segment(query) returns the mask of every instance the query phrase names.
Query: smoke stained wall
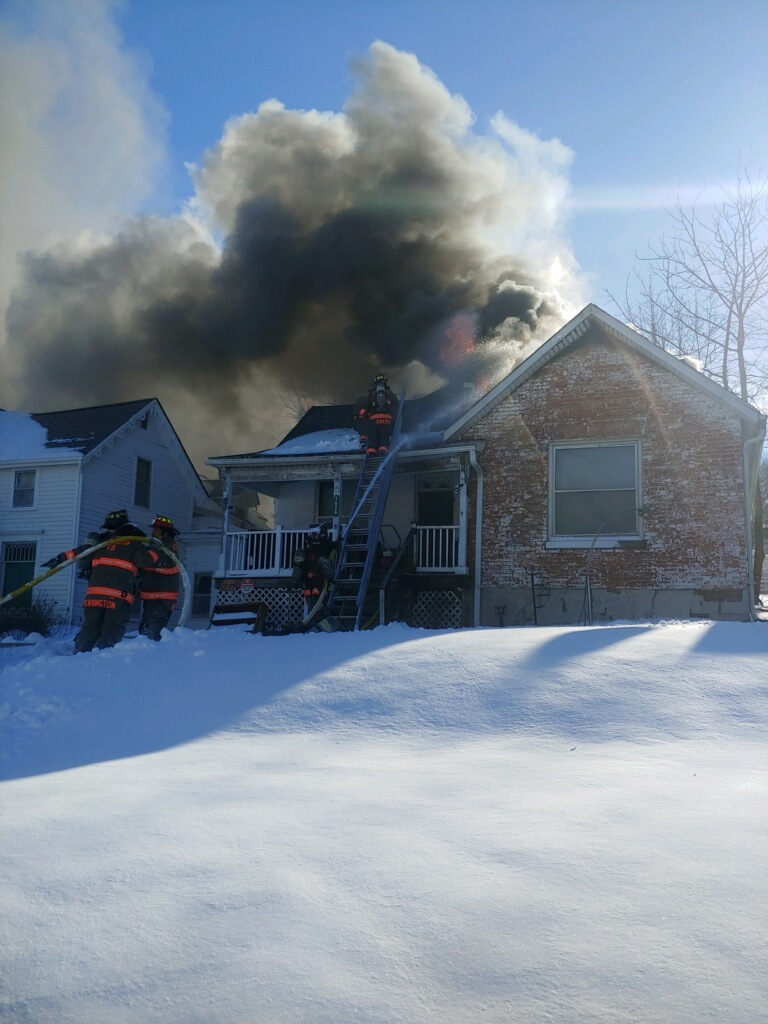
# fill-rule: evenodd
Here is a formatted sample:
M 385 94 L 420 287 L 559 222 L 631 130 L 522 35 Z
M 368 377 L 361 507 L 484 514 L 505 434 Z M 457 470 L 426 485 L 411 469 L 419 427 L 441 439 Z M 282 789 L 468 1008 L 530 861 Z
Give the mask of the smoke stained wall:
M 477 134 L 470 109 L 413 56 L 376 41 L 354 67 L 357 85 L 341 113 L 289 110 L 274 99 L 227 123 L 222 137 L 193 171 L 195 196 L 180 217 L 131 219 L 112 235 L 95 240 L 74 237 L 26 255 L 7 313 L 8 356 L 19 406 L 37 411 L 151 396 L 159 397 L 199 466 L 206 456 L 269 446 L 293 424 L 286 396 L 299 395 L 310 401 L 352 402 L 379 369 L 412 394 L 454 377 L 497 380 L 533 342 L 544 340 L 579 304 L 577 268 L 560 230 L 571 152 L 558 141 L 541 141 L 498 114 L 486 135 Z

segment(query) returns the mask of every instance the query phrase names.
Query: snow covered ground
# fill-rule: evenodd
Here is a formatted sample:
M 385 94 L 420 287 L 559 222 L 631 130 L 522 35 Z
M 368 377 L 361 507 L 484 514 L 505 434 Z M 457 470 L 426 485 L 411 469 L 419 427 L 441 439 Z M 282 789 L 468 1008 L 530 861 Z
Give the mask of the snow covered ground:
M 137 637 L 110 651 L 63 658 L 64 641 L 0 648 L 0 888 L 2 904 L 0 1020 L 17 1024 L 394 1024 L 502 1022 L 586 1024 L 754 1024 L 768 1020 L 767 847 L 768 626 L 761 622 L 427 632 L 394 625 L 368 633 L 261 638 L 232 627 L 208 632 L 176 631 L 157 645 Z

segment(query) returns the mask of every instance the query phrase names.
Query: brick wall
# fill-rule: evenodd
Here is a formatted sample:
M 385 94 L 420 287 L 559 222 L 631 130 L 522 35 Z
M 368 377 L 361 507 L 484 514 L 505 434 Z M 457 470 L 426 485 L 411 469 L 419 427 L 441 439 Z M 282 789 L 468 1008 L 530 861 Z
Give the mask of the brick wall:
M 593 328 L 579 343 L 565 350 L 465 433 L 464 438 L 484 441 L 481 459 L 485 474 L 482 586 L 486 588 L 527 587 L 530 570 L 535 570 L 553 587 L 583 586 L 586 555 L 585 549 L 547 550 L 549 442 L 559 440 L 641 440 L 643 502 L 649 510 L 645 519 L 645 550 L 594 550 L 589 571 L 595 585 L 610 588 L 688 589 L 714 591 L 747 586 L 746 545 L 741 426 L 738 416 L 706 392 Z

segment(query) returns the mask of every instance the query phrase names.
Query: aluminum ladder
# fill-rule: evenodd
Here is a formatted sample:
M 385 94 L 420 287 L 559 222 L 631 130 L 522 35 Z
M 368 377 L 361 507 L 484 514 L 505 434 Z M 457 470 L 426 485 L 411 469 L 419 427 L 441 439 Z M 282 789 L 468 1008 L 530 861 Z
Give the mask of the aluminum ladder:
M 330 596 L 327 603 L 327 614 L 335 617 L 340 630 L 360 630 L 371 616 L 377 616 L 378 600 L 376 593 L 370 595 L 371 583 L 376 565 L 379 537 L 400 441 L 404 396 L 404 391 L 399 398 L 399 407 L 393 428 L 389 453 L 383 456 L 366 455 L 359 478 L 353 502 L 353 511 L 342 533 L 342 541 Z

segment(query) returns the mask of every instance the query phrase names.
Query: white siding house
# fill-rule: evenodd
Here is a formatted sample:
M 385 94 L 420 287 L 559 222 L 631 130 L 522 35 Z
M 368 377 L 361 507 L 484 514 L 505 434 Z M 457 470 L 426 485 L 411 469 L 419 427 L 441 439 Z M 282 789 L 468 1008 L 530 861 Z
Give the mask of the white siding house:
M 219 515 L 158 400 L 150 399 L 55 413 L 31 414 L 0 412 L 0 586 L 4 595 L 38 574 L 42 563 L 57 553 L 82 543 L 89 531 L 99 529 L 107 512 L 125 507 L 133 523 L 148 532 L 153 514 L 170 515 L 180 532 L 179 551 L 191 581 L 202 593 L 217 564 L 220 547 Z M 86 583 L 70 570 L 55 575 L 28 595 L 54 600 L 60 617 L 67 623 L 79 624 Z M 189 625 L 207 625 L 209 606 L 198 598 Z

